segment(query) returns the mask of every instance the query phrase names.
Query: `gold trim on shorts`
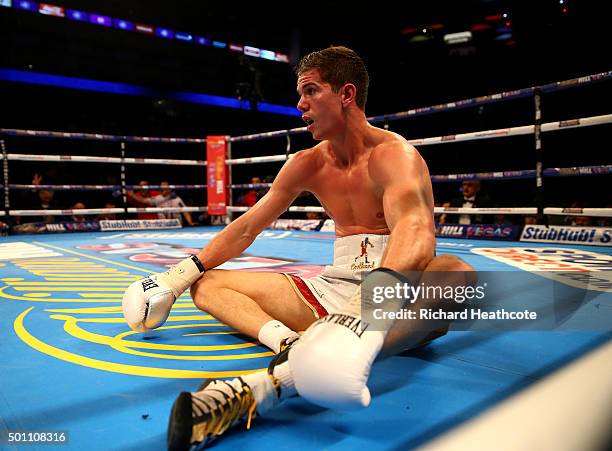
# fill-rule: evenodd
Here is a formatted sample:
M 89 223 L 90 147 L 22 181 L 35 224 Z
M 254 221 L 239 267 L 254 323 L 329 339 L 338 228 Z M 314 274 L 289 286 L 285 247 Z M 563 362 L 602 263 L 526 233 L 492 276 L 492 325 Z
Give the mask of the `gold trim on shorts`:
M 311 305 L 306 299 L 289 274 L 285 273 L 279 273 L 283 275 L 284 275 L 291 285 L 294 291 L 298 296 L 303 303 L 311 310 L 316 320 L 320 319 L 320 317 L 314 306 Z

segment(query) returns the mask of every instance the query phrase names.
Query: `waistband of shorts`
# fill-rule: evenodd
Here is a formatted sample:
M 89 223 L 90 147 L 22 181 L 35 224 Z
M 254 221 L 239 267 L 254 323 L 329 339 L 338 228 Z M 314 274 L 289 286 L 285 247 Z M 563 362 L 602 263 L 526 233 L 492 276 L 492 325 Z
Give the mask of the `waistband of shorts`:
M 351 269 L 353 270 L 360 266 L 368 266 L 361 269 L 372 269 L 372 264 L 378 266 L 389 240 L 389 235 L 365 234 L 358 234 L 337 238 L 334 243 L 334 259 L 333 266 L 343 268 Z

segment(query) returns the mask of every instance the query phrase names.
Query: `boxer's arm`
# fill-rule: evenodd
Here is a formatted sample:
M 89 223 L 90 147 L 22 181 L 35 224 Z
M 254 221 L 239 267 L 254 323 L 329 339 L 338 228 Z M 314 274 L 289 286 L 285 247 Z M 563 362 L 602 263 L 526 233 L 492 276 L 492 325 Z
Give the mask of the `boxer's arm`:
M 270 189 L 258 202 L 243 215 L 231 223 L 202 249 L 198 256 L 205 268 L 210 269 L 215 267 L 234 257 L 239 256 L 254 240 L 258 235 L 284 212 L 305 188 L 305 180 L 308 174 L 312 174 L 312 157 L 306 150 L 296 154 L 282 167 Z
M 386 221 L 391 232 L 389 242 L 380 265 L 399 272 L 423 270 L 433 257 L 435 245 L 435 232 L 433 220 L 433 198 L 430 175 L 425 162 L 415 148 L 406 143 L 396 142 L 376 148 L 370 158 L 369 172 L 374 182 L 383 189 L 383 208 Z

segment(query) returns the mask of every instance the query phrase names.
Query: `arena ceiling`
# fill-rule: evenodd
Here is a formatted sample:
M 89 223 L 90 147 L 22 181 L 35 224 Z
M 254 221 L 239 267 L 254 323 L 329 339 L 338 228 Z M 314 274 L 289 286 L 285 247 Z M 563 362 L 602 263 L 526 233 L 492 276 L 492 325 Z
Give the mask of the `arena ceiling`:
M 585 47 L 610 48 L 612 40 L 607 31 L 608 16 L 602 11 L 603 2 L 560 0 L 420 0 L 369 3 L 328 1 L 276 2 L 158 0 L 138 1 L 104 0 L 57 0 L 63 7 L 84 9 L 115 17 L 207 35 L 213 38 L 287 53 L 292 64 L 306 52 L 333 44 L 349 45 L 363 55 L 372 75 L 371 97 L 367 107 L 372 115 L 543 83 L 610 69 L 610 64 L 601 52 L 586 51 Z M 295 81 L 291 64 L 273 62 L 151 37 L 23 12 L 0 8 L 1 44 L 9 50 L 0 56 L 0 67 L 135 84 L 171 90 L 182 90 L 234 97 L 240 85 L 260 83 L 261 99 L 286 106 L 295 104 Z M 165 118 L 180 117 L 179 106 L 153 98 L 149 103 L 152 112 Z M 474 29 L 472 41 L 451 45 L 445 44 L 443 35 Z M 9 97 L 14 91 L 18 103 L 24 95 L 23 89 L 10 88 Z M 487 19 L 504 14 L 508 17 Z

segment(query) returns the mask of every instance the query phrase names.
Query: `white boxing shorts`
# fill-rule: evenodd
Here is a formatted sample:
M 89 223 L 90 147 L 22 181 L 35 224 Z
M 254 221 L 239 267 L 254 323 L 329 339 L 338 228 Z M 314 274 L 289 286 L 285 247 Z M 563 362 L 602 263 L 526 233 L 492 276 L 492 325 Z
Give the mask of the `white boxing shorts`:
M 303 302 L 310 308 L 317 319 L 341 310 L 355 292 L 365 276 L 373 269 L 379 267 L 385 249 L 390 235 L 359 234 L 337 238 L 334 243 L 334 256 L 333 265 L 326 266 L 322 273 L 312 278 L 304 279 L 294 275 L 284 273 Z

